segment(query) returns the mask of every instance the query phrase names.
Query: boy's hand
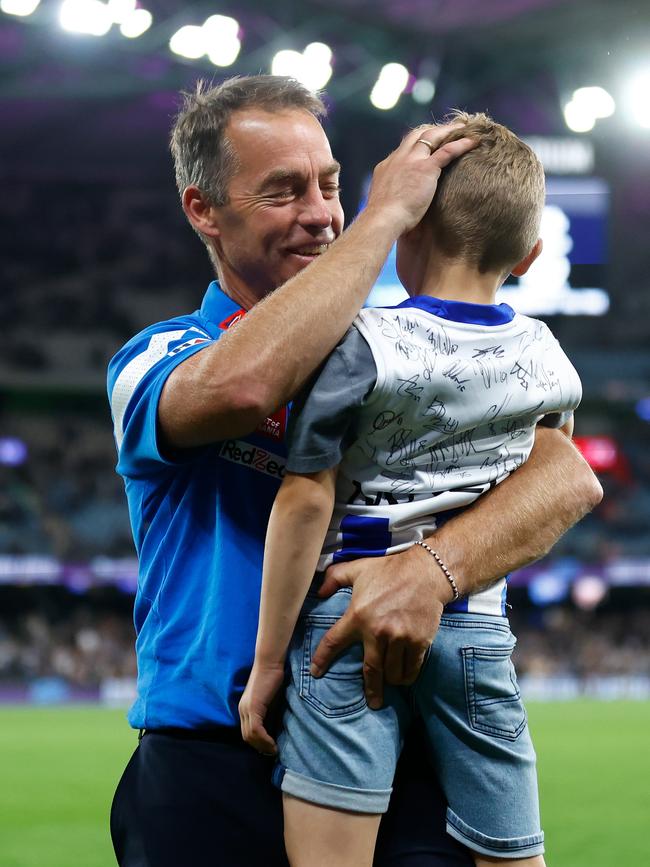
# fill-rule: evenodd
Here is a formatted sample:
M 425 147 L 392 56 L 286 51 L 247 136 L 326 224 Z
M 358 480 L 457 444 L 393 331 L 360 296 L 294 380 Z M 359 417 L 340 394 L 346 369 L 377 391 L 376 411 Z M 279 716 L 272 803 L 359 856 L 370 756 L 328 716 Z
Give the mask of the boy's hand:
M 319 676 L 325 673 L 334 658 L 352 643 L 362 641 L 364 646 L 364 677 L 366 697 L 370 708 L 377 709 L 383 705 L 383 682 L 397 685 L 414 683 L 426 653 L 437 631 L 444 605 L 451 600 L 453 594 L 443 573 L 426 559 L 416 545 L 406 551 L 388 556 L 355 560 L 330 567 L 319 593 L 324 598 L 344 586 L 353 586 L 352 598 L 347 612 L 324 636 L 312 658 L 312 676 Z
M 271 703 L 284 681 L 284 663 L 272 664 L 263 664 L 256 661 L 252 669 L 248 682 L 239 704 L 239 712 L 243 739 L 259 752 L 268 755 L 274 755 L 278 752 L 275 742 L 265 729 L 264 722 Z

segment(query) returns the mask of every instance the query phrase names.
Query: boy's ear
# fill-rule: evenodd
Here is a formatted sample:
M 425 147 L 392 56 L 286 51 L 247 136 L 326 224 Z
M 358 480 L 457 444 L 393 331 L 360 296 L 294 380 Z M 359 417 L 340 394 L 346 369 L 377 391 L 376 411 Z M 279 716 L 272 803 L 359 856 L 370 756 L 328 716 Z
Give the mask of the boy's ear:
M 215 238 L 220 235 L 217 219 L 217 210 L 206 198 L 198 187 L 191 185 L 184 190 L 182 196 L 182 207 L 191 225 L 203 235 Z
M 519 277 L 524 275 L 528 271 L 530 267 L 540 254 L 542 250 L 543 243 L 541 238 L 538 238 L 535 244 L 527 256 L 518 263 L 511 271 L 512 275 Z

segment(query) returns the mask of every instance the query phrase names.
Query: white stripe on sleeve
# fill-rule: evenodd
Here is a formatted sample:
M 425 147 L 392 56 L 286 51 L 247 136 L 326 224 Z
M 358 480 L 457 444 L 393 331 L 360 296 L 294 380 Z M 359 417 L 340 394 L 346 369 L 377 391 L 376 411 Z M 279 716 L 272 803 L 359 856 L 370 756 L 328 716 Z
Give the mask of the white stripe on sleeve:
M 138 384 L 150 369 L 167 354 L 169 344 L 186 334 L 189 329 L 187 327 L 179 330 L 158 333 L 153 335 L 145 351 L 134 358 L 123 368 L 116 380 L 111 396 L 111 404 L 114 421 L 114 431 L 117 448 L 121 448 L 123 437 L 123 420 L 129 402 Z

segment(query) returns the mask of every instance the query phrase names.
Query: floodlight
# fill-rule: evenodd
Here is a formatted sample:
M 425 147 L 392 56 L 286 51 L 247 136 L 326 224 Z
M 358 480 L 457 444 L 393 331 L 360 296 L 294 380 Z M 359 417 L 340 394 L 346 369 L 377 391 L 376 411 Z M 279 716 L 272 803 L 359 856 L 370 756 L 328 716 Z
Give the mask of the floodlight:
M 107 5 L 111 15 L 111 20 L 115 23 L 121 24 L 124 21 L 136 10 L 137 0 L 108 0 Z
M 416 80 L 413 86 L 411 94 L 414 101 L 420 104 L 427 104 L 431 102 L 435 94 L 435 84 L 433 80 L 424 77 Z
M 377 108 L 381 110 L 387 110 L 393 108 L 396 104 L 401 94 L 407 86 L 409 75 L 408 70 L 403 65 L 396 63 L 389 63 L 384 66 L 380 72 L 378 79 L 371 92 L 370 99 L 371 103 Z
M 170 40 L 169 45 L 171 51 L 178 55 L 191 59 L 197 59 L 203 56 L 206 52 L 206 34 L 202 27 L 191 25 L 185 25 L 173 34 Z
M 228 16 L 218 15 L 212 15 L 204 22 L 203 27 L 206 31 L 221 41 L 236 39 L 239 34 L 240 26 L 236 19 Z
M 615 103 L 612 97 L 604 88 L 597 86 L 581 87 L 573 92 L 572 102 L 577 104 L 586 111 L 589 111 L 596 119 L 608 117 L 614 113 L 615 107 Z
M 64 0 L 60 8 L 59 17 L 61 27 L 66 31 L 95 36 L 104 36 L 110 29 L 113 22 L 108 6 L 98 0 Z
M 303 57 L 301 53 L 295 50 L 285 49 L 277 52 L 273 58 L 271 66 L 271 73 L 274 75 L 285 76 L 289 76 L 297 79 L 302 70 Z
M 40 0 L 0 0 L 0 10 L 8 14 L 24 17 L 31 15 L 40 4 Z
M 330 47 L 323 43 L 316 42 L 308 44 L 302 53 L 288 49 L 277 52 L 273 59 L 271 67 L 272 74 L 289 76 L 299 81 L 311 91 L 316 91 L 323 87 L 329 80 L 332 74 L 331 60 L 332 56 L 332 51 Z
M 332 57 L 332 49 L 324 43 L 318 42 L 314 42 L 307 45 L 303 53 L 304 57 L 314 64 L 319 64 L 326 65 L 330 64 Z
M 153 20 L 152 15 L 149 11 L 143 8 L 136 8 L 120 23 L 120 31 L 122 35 L 128 38 L 137 38 L 150 28 Z
M 566 124 L 572 131 L 581 133 L 588 132 L 594 127 L 596 118 L 588 107 L 572 100 L 564 106 L 564 115 Z
M 232 64 L 236 59 L 241 48 L 241 43 L 238 37 L 240 26 L 236 19 L 227 16 L 213 15 L 204 22 L 203 27 L 206 50 L 209 58 L 215 65 L 224 67 Z
M 625 102 L 629 114 L 638 125 L 646 129 L 650 129 L 650 70 L 646 70 L 639 73 L 633 78 L 628 83 L 625 90 Z

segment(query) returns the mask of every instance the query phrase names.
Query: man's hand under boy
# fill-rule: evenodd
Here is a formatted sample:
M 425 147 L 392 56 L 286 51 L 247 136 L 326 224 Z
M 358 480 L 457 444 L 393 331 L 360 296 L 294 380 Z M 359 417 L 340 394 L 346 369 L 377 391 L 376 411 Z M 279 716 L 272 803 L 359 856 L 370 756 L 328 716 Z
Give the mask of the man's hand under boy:
M 413 683 L 417 677 L 426 653 L 437 631 L 444 605 L 451 600 L 453 593 L 443 573 L 421 548 L 414 546 L 403 552 L 378 558 L 365 558 L 334 565 L 328 569 L 319 595 L 326 598 L 342 586 L 354 586 L 349 608 L 343 616 L 324 636 L 312 658 L 312 676 L 319 676 L 325 673 L 335 657 L 351 644 L 361 641 L 364 646 L 364 678 L 366 697 L 370 708 L 377 709 L 383 705 L 383 680 L 390 684 L 403 685 Z

